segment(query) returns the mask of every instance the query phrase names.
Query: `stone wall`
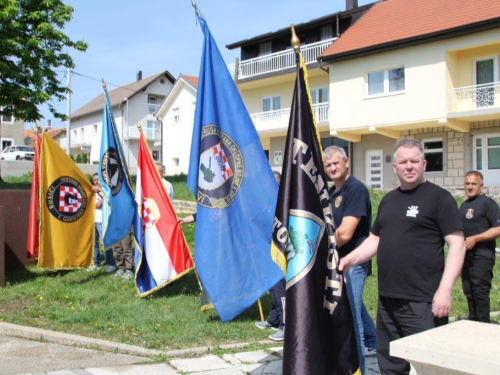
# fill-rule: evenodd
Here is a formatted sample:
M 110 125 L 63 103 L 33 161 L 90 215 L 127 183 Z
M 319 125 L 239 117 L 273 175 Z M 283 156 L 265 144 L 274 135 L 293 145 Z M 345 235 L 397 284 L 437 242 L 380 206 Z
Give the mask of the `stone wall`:
M 1 160 L 1 177 L 20 177 L 33 171 L 33 162 L 20 160 L 21 161 L 15 161 Z M 91 175 L 97 171 L 98 164 L 77 164 L 80 169 L 83 173 Z

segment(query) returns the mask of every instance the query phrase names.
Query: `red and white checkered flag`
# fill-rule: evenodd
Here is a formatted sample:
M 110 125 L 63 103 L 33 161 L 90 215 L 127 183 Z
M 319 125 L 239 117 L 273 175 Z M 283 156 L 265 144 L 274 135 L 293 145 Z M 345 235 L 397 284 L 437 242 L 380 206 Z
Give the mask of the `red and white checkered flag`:
M 68 186 L 61 186 L 59 196 L 59 212 L 68 212 L 72 213 L 77 212 L 80 208 L 82 204 L 82 197 L 78 189 Z
M 233 173 L 231 169 L 226 156 L 221 142 L 220 142 L 214 146 L 213 147 L 214 156 L 218 164 L 221 171 L 221 174 L 224 180 L 225 181 L 233 175 Z

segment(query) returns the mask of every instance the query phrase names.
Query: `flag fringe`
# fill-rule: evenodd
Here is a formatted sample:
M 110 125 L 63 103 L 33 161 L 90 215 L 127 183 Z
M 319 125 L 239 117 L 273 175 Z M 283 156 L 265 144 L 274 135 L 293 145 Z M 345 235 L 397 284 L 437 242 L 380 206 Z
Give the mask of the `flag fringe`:
M 286 275 L 287 265 L 287 260 L 284 253 L 273 243 L 275 242 L 271 242 L 271 256 L 273 260 L 280 268 L 283 272 L 285 276 Z
M 211 309 L 214 309 L 214 307 L 213 303 L 208 303 L 210 304 L 202 305 L 201 308 L 201 312 L 204 313 Z

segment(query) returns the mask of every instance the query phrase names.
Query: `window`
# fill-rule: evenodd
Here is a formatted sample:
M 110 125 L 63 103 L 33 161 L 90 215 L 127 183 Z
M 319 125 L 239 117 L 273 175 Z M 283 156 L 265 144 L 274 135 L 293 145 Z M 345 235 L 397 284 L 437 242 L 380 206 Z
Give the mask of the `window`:
M 333 38 L 333 29 L 332 25 L 329 25 L 321 27 L 321 35 L 320 39 L 323 40 L 325 40 Z
M 148 103 L 152 104 L 156 104 L 157 102 L 157 98 L 155 97 L 149 97 L 148 99 Z
M 443 172 L 443 139 L 439 138 L 435 138 L 437 139 L 432 139 L 422 140 L 422 145 L 427 163 L 426 172 Z
M 266 112 L 273 111 L 281 109 L 281 99 L 279 95 L 278 96 L 266 97 L 262 98 L 262 112 Z
M 178 106 L 177 108 L 173 108 L 172 113 L 173 111 L 173 120 L 174 124 L 176 124 L 180 122 L 180 112 Z
M 173 158 L 172 160 L 172 164 L 173 168 L 179 168 L 180 163 L 179 158 Z
M 25 138 L 24 139 L 24 145 L 29 146 L 31 143 L 31 138 L 27 137 Z
M 7 115 L 3 114 L 1 117 L 1 122 L 4 123 L 10 123 L 14 122 L 14 119 L 12 115 Z M 0 109 L 3 109 L 1 106 Z
M 328 87 L 322 87 L 318 88 L 315 88 L 311 89 L 311 95 L 313 104 L 326 103 L 328 102 Z
M 13 139 L 9 139 L 3 138 L 1 140 L 1 149 L 3 150 L 7 147 L 9 147 L 14 144 L 14 140 Z
M 259 44 L 259 47 L 258 56 L 262 56 L 267 55 L 272 53 L 272 42 L 270 41 L 268 42 Z
M 96 135 L 98 131 L 97 124 L 93 125 L 93 134 Z
M 346 154 L 349 158 L 349 142 L 345 140 L 339 138 L 333 137 L 327 137 L 325 138 L 321 138 L 322 149 L 323 148 L 324 149 L 330 146 L 334 146 L 342 147 L 345 151 Z
M 367 75 L 367 92 L 368 96 L 383 95 L 392 93 L 403 92 L 405 89 L 405 73 L 404 68 L 397 68 L 395 69 L 389 69 L 381 71 L 369 73 Z

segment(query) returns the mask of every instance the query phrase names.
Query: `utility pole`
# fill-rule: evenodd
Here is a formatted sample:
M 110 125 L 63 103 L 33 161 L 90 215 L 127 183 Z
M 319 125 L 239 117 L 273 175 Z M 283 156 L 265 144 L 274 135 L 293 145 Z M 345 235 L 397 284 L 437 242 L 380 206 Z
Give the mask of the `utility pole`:
M 67 142 L 66 147 L 66 151 L 69 157 L 71 154 L 71 134 L 70 130 L 71 122 L 71 74 L 71 68 L 67 68 L 67 90 L 68 88 L 67 97 L 67 120 L 66 135 Z

